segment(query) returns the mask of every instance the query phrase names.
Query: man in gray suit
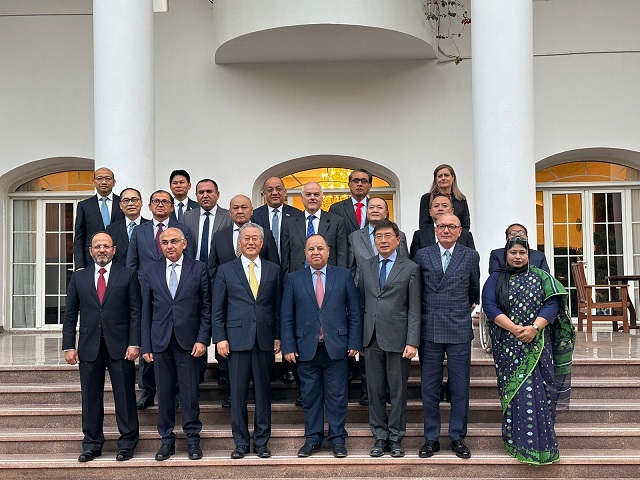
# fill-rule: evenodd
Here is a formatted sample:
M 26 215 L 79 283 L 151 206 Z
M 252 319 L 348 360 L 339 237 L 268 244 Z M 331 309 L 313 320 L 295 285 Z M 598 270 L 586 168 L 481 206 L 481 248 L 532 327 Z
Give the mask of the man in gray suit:
M 464 442 L 467 430 L 471 357 L 471 344 L 473 334 L 471 313 L 479 301 L 480 289 L 479 255 L 476 251 L 457 243 L 461 230 L 459 218 L 452 214 L 444 214 L 436 220 L 437 244 L 419 250 L 414 260 L 420 267 L 422 278 L 421 342 L 420 347 L 421 374 L 425 443 L 418 453 L 421 458 L 429 457 L 439 450 L 440 422 L 439 402 L 443 373 L 443 363 L 445 352 L 447 357 L 447 369 L 451 386 L 451 406 L 449 430 L 452 451 L 460 458 L 470 458 L 471 452 Z
M 364 262 L 358 287 L 364 302 L 364 322 L 363 343 L 368 372 L 369 414 L 369 425 L 376 442 L 370 452 L 371 457 L 379 457 L 389 450 L 392 457 L 403 457 L 405 453 L 401 443 L 406 431 L 407 384 L 411 361 L 416 355 L 420 341 L 421 279 L 418 265 L 397 253 L 401 241 L 400 230 L 396 224 L 385 219 L 374 227 L 375 246 L 379 254 Z M 388 417 L 386 411 L 386 389 L 390 394 L 391 411 Z

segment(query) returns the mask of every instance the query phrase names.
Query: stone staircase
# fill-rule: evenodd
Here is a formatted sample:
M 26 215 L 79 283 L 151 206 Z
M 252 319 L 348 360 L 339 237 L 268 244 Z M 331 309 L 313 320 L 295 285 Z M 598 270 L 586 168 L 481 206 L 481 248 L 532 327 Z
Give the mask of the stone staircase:
M 204 459 L 190 462 L 186 457 L 186 446 L 178 429 L 177 454 L 166 462 L 156 462 L 153 457 L 160 443 L 155 426 L 157 407 L 140 412 L 141 438 L 134 459 L 124 462 L 115 462 L 117 432 L 110 386 L 107 381 L 105 431 L 107 438 L 102 457 L 85 465 L 77 462 L 82 437 L 79 377 L 77 368 L 64 365 L 44 366 L 0 366 L 0 478 L 5 480 L 29 478 L 66 479 L 73 475 L 83 479 L 142 478 L 148 479 L 219 478 L 258 478 L 275 477 L 298 478 L 378 477 L 463 478 L 640 478 L 640 360 L 591 359 L 575 361 L 571 409 L 558 415 L 557 429 L 562 458 L 557 464 L 545 467 L 524 465 L 506 455 L 501 440 L 501 417 L 491 357 L 474 348 L 472 372 L 470 415 L 467 442 L 473 453 L 470 460 L 457 459 L 448 449 L 447 425 L 449 405 L 443 402 L 443 450 L 430 459 L 420 459 L 416 452 L 423 442 L 418 362 L 413 363 L 409 388 L 408 427 L 404 443 L 408 455 L 401 459 L 369 457 L 368 451 L 373 442 L 367 423 L 367 407 L 359 406 L 360 385 L 354 381 L 351 387 L 347 429 L 349 456 L 345 459 L 334 459 L 328 448 L 310 458 L 298 460 L 296 452 L 303 442 L 303 411 L 294 405 L 296 387 L 273 381 L 273 430 L 270 444 L 274 457 L 260 460 L 252 454 L 239 461 L 228 458 L 233 447 L 230 429 L 230 410 L 220 408 L 225 391 L 213 381 L 216 366 L 210 368 L 201 390 L 201 416 L 204 426 L 201 436 Z

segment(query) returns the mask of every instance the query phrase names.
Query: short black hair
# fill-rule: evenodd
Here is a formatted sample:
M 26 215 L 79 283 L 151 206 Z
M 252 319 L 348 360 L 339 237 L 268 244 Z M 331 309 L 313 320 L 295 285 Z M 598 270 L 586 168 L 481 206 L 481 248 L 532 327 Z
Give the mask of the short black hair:
M 135 191 L 138 195 L 141 200 L 142 198 L 141 192 L 137 189 L 133 187 L 125 187 L 120 193 L 120 197 L 121 197 L 123 196 L 123 192 L 127 190 L 131 190 Z
M 171 193 L 164 190 L 160 189 L 155 191 L 150 195 L 150 198 L 149 203 L 151 204 L 154 195 L 159 193 L 163 193 L 168 195 L 172 204 L 174 203 L 174 198 L 171 194 Z
M 348 178 L 350 182 L 352 179 L 352 175 L 357 172 L 364 173 L 368 175 L 368 180 L 371 185 L 373 177 L 371 173 L 366 170 L 367 169 L 359 168 L 361 169 L 356 169 L 354 170 L 350 173 Z
M 400 230 L 397 224 L 387 219 L 385 219 L 381 221 L 374 227 L 373 231 L 374 237 L 378 230 L 382 229 L 391 228 L 396 236 L 396 237 L 400 237 Z
M 185 177 L 188 183 L 191 183 L 189 174 L 186 170 L 182 169 L 178 169 L 171 172 L 169 180 L 170 184 L 171 183 L 174 177 L 179 175 Z
M 196 185 L 196 193 L 197 191 L 198 185 L 204 182 L 211 182 L 214 186 L 217 192 L 218 190 L 219 192 L 218 184 L 213 180 L 208 178 L 204 178 L 204 179 L 199 180 Z
M 525 234 L 528 238 L 528 231 L 526 227 L 520 223 L 513 223 L 509 225 L 505 231 L 505 237 L 507 237 L 511 228 L 517 225 L 523 228 L 525 232 Z

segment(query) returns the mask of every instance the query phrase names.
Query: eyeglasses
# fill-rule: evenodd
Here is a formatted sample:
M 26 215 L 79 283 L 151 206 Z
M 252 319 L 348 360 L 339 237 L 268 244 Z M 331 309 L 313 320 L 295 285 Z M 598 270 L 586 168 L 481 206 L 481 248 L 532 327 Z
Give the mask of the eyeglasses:
M 123 198 L 121 199 L 121 203 L 125 205 L 138 203 L 141 199 L 138 197 L 133 197 L 129 198 Z
M 364 184 L 368 184 L 369 182 L 369 180 L 368 179 L 358 178 L 354 178 L 350 180 L 352 183 L 359 184 L 357 183 Z
M 168 244 L 175 245 L 176 245 L 185 240 L 186 239 L 172 239 L 170 240 L 162 240 L 160 241 L 161 245 L 166 246 L 170 245 Z
M 91 246 L 91 249 L 94 250 L 103 250 L 101 249 L 108 250 L 114 247 L 112 246 L 114 245 L 101 244 L 99 245 Z
M 388 233 L 382 234 L 379 233 L 374 235 L 374 239 L 379 240 L 386 239 L 384 240 L 389 240 L 392 238 L 397 237 L 396 235 L 392 233 Z
M 517 237 L 522 237 L 527 238 L 527 234 L 525 231 L 521 230 L 513 230 L 508 233 L 508 235 L 510 238 Z
M 156 205 L 163 205 L 168 206 L 166 205 L 170 205 L 173 203 L 169 200 L 163 199 L 154 199 L 149 203 Z
M 448 229 L 450 231 L 454 231 L 462 227 L 455 225 L 436 225 L 435 228 L 439 231 L 443 231 L 446 229 Z

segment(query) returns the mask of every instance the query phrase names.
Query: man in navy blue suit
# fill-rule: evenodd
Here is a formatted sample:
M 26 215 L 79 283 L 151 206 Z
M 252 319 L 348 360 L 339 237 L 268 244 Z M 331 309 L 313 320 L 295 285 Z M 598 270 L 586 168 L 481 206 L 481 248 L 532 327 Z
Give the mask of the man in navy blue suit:
M 178 386 L 182 415 L 182 424 L 188 447 L 188 458 L 194 460 L 202 458 L 200 443 L 201 422 L 199 418 L 199 397 L 200 357 L 204 354 L 211 340 L 211 289 L 206 265 L 183 254 L 188 244 L 184 234 L 179 228 L 169 228 L 160 235 L 161 249 L 166 259 L 146 266 L 140 274 L 143 303 L 141 325 L 141 353 L 147 362 L 153 362 L 158 393 L 158 431 L 162 438 L 162 444 L 155 457 L 159 461 L 169 459 L 175 452 L 175 412 L 176 382 Z
M 174 198 L 174 211 L 171 212 L 170 217 L 172 220 L 176 220 L 181 223 L 184 223 L 183 214 L 199 207 L 198 203 L 188 197 L 188 193 L 191 187 L 190 176 L 188 172 L 182 169 L 171 171 L 169 182 L 171 192 Z
M 325 238 L 315 233 L 307 239 L 305 252 L 309 266 L 289 274 L 284 283 L 281 313 L 281 328 L 282 350 L 287 360 L 297 364 L 301 385 L 302 406 L 305 414 L 305 443 L 298 451 L 298 457 L 308 457 L 321 448 L 324 436 L 324 424 L 325 414 L 329 426 L 328 439 L 335 457 L 339 458 L 347 455 L 345 441 L 347 434 L 345 428 L 348 397 L 348 369 L 347 358 L 355 356 L 362 347 L 362 316 L 359 294 L 350 271 L 343 267 L 327 266 L 330 253 Z
M 439 243 L 418 250 L 414 260 L 419 265 L 422 279 L 421 339 L 419 353 L 421 368 L 421 384 L 424 418 L 424 431 L 425 443 L 419 451 L 420 458 L 428 458 L 440 449 L 439 438 L 441 425 L 439 408 L 444 356 L 447 355 L 447 367 L 451 388 L 451 408 L 449 426 L 451 449 L 459 458 L 470 459 L 471 453 L 464 441 L 467 431 L 471 358 L 471 342 L 473 338 L 472 312 L 479 300 L 480 292 L 479 256 L 476 251 L 457 243 L 461 232 L 460 220 L 455 214 L 445 214 L 436 219 L 436 233 Z
M 499 268 L 505 266 L 504 259 L 504 248 L 499 248 L 491 251 L 489 263 L 489 275 Z M 550 269 L 544 253 L 538 250 L 530 249 L 529 263 L 546 271 L 549 273 Z M 508 226 L 505 232 L 506 240 L 516 237 L 528 238 L 528 230 L 521 224 L 515 223 Z
M 271 452 L 267 444 L 271 434 L 271 387 L 270 382 L 274 353 L 280 353 L 279 316 L 281 294 L 279 266 L 259 257 L 264 235 L 262 227 L 253 223 L 246 223 L 240 228 L 239 237 L 241 256 L 219 267 L 213 290 L 213 340 L 220 355 L 228 360 L 231 391 L 232 432 L 235 446 L 230 458 L 237 459 L 243 458 L 249 451 L 250 439 L 248 427 L 247 401 L 250 381 L 253 381 L 255 404 L 253 439 L 255 453 L 261 458 L 271 457 Z

